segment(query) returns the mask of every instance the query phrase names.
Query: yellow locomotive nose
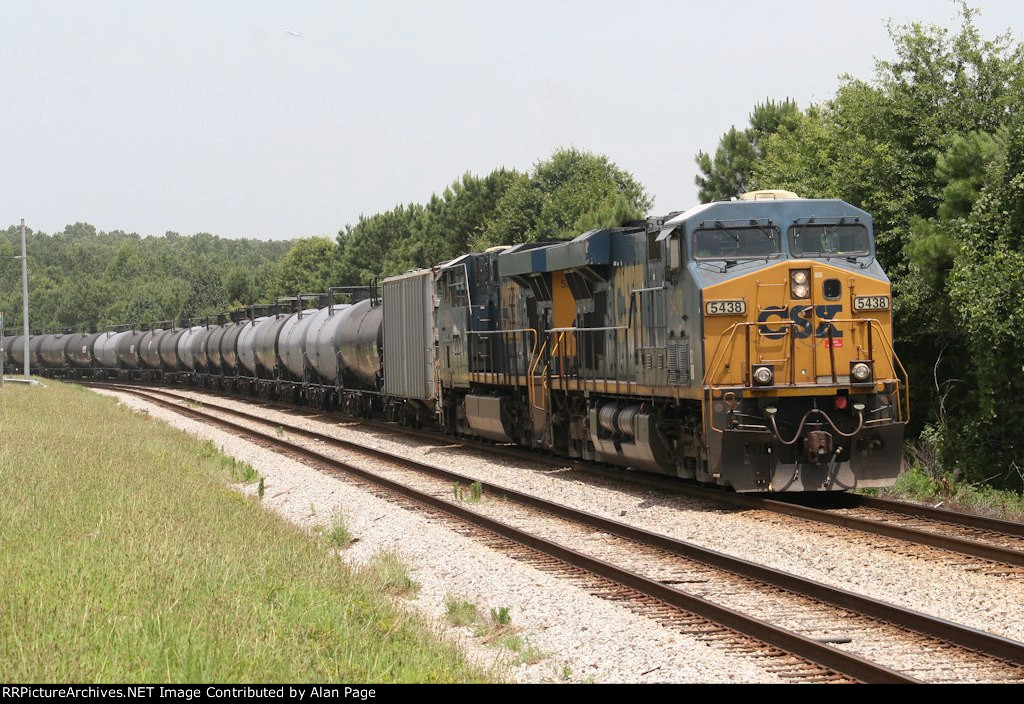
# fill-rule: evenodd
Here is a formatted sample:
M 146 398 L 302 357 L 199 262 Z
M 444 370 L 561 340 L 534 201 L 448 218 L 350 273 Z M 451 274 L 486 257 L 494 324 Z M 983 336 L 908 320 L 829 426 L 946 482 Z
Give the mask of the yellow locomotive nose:
M 706 288 L 705 301 L 740 301 L 743 314 L 719 314 L 720 304 L 704 320 L 704 338 L 708 356 L 707 381 L 712 386 L 766 386 L 764 369 L 771 369 L 773 386 L 807 386 L 864 383 L 875 379 L 890 380 L 895 377 L 895 360 L 891 348 L 891 317 L 888 283 L 868 276 L 855 274 L 827 263 L 797 260 L 778 263 Z
M 890 290 L 887 281 L 825 261 L 796 259 L 773 263 L 705 288 L 704 301 L 739 301 L 742 314 L 725 315 L 725 305 L 706 306 L 703 331 L 706 354 L 704 415 L 709 446 L 717 448 L 718 472 L 737 489 L 814 490 L 888 484 L 899 471 L 902 429 L 910 410 L 906 405 L 906 381 L 896 376 L 900 367 L 892 348 Z

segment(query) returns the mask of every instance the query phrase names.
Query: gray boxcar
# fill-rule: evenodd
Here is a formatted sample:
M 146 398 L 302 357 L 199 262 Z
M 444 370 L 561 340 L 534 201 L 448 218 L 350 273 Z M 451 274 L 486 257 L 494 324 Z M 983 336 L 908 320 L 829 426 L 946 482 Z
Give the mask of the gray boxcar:
M 418 270 L 383 280 L 382 293 L 385 313 L 383 323 L 385 395 L 432 401 L 436 396 L 435 371 L 434 308 L 434 274 L 432 270 Z

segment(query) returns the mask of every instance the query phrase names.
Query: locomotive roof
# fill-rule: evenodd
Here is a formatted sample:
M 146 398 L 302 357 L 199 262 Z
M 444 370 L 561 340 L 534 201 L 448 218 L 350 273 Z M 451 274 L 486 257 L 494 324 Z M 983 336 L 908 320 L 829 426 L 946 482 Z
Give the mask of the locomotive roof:
M 702 222 L 736 222 L 752 218 L 777 220 L 781 223 L 800 221 L 806 222 L 809 218 L 824 219 L 849 218 L 857 219 L 870 228 L 871 218 L 867 212 L 839 199 L 816 199 L 795 198 L 777 200 L 719 201 L 698 205 L 678 215 L 664 224 L 673 227 L 680 225 L 697 226 Z

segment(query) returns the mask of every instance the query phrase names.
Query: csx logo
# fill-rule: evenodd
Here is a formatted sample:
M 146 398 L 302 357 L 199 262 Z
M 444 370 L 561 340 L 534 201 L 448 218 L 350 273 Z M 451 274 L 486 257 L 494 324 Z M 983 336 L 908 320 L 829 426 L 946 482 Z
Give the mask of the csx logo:
M 842 331 L 836 328 L 829 322 L 837 316 L 842 310 L 842 305 L 798 305 L 787 309 L 783 307 L 768 307 L 759 314 L 758 322 L 764 323 L 773 319 L 791 320 L 794 324 L 794 337 L 798 339 L 809 338 L 812 334 L 817 338 L 827 338 L 829 327 L 832 327 L 832 335 L 834 339 L 843 337 Z M 764 324 L 760 326 L 760 332 L 764 335 L 771 338 L 778 338 L 785 335 L 787 326 L 774 327 Z M 818 321 L 817 328 L 812 331 L 812 317 Z

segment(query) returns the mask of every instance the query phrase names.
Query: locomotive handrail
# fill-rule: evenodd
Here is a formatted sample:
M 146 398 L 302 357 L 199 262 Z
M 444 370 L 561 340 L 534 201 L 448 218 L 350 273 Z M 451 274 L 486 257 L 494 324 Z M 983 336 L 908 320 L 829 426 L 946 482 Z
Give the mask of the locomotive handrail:
M 892 367 L 896 383 L 895 390 L 895 406 L 899 422 L 908 422 L 910 418 L 909 395 L 909 377 L 881 323 L 877 318 L 838 318 L 828 321 L 832 324 L 845 323 L 853 325 L 868 325 L 869 359 L 874 359 L 871 331 L 876 330 L 881 338 L 883 350 Z M 739 328 L 745 328 L 749 335 L 749 327 L 763 324 L 757 321 L 743 321 L 732 324 L 725 335 L 721 338 L 711 364 L 707 367 L 702 381 L 703 391 L 701 395 L 702 417 L 708 418 L 708 427 L 715 432 L 724 432 L 719 428 L 715 427 L 713 417 L 708 417 L 707 404 L 717 385 L 713 382 L 726 355 L 733 347 L 734 339 Z M 780 321 L 772 323 L 788 328 L 780 335 L 790 335 L 791 347 L 796 340 L 792 330 L 798 325 L 795 321 Z M 796 386 L 792 372 L 795 370 L 795 357 L 791 355 L 787 361 L 790 368 L 790 383 L 786 386 Z M 745 353 L 745 367 L 749 367 L 749 341 Z M 749 386 L 746 376 L 748 370 L 744 369 L 743 386 Z
M 515 329 L 489 330 L 474 330 L 466 331 L 465 335 L 497 335 L 516 334 L 531 333 L 533 336 L 533 343 L 531 351 L 531 361 L 536 354 L 539 336 L 538 331 L 534 328 L 519 328 Z M 518 376 L 518 372 L 515 374 Z
M 528 369 L 527 377 L 528 385 L 528 400 L 533 409 L 546 412 L 548 409 L 545 407 L 543 408 L 536 405 L 536 395 L 534 391 L 534 373 L 543 355 L 548 343 L 547 337 L 536 356 L 532 359 Z
M 760 326 L 760 323 L 748 322 L 735 322 L 720 339 L 719 343 L 715 350 L 715 354 L 711 362 L 705 369 L 705 373 L 702 382 L 702 386 L 707 387 L 713 386 L 712 380 L 718 369 L 727 351 L 731 349 L 733 340 L 737 331 L 741 327 L 747 328 L 756 324 Z M 797 324 L 791 321 L 783 321 L 780 324 L 791 328 Z M 787 329 L 783 334 L 787 334 L 791 331 Z
M 571 327 L 550 328 L 547 332 L 548 337 L 557 332 L 557 337 L 550 354 L 544 369 L 540 374 L 542 381 L 542 388 L 548 389 L 547 381 L 550 377 L 548 373 L 551 365 L 551 359 L 555 357 L 565 335 L 569 333 L 606 332 L 628 331 L 631 327 L 627 326 Z M 564 369 L 564 365 L 560 365 L 560 370 L 558 376 L 560 380 L 567 378 L 561 370 Z M 559 359 L 567 359 L 568 355 L 563 354 Z M 560 387 L 565 390 L 566 386 L 563 382 Z
M 907 393 L 901 394 L 897 386 L 897 408 L 905 423 L 910 420 L 909 396 L 909 376 L 896 353 L 893 345 L 880 321 L 876 318 L 865 318 L 855 319 L 851 318 L 841 319 L 837 318 L 830 321 L 834 323 L 843 323 L 858 324 L 869 323 L 869 344 L 870 342 L 870 332 L 876 328 L 882 339 L 884 349 L 888 351 L 888 357 L 893 367 L 894 375 L 898 381 L 902 384 Z M 873 359 L 872 351 L 869 347 L 869 356 Z M 902 373 L 902 379 L 899 378 L 899 373 Z
M 542 390 L 548 391 L 549 389 L 547 382 L 549 371 L 550 373 L 551 360 L 556 355 L 558 348 L 566 333 L 566 330 L 558 329 L 558 334 L 550 354 L 544 368 L 540 373 Z M 553 329 L 549 332 L 555 332 L 557 329 Z
M 581 332 L 600 331 L 629 330 L 628 326 L 607 326 L 605 327 L 572 327 L 552 328 L 547 331 L 550 333 Z
M 895 351 L 894 346 L 888 337 L 883 326 L 877 319 L 870 319 L 873 327 L 877 327 L 885 345 L 891 353 L 891 360 L 895 363 L 898 367 L 903 376 L 902 382 L 905 393 L 901 395 L 899 386 L 897 386 L 897 401 L 901 401 L 905 403 L 905 414 L 903 418 L 903 422 L 909 422 L 911 416 L 910 415 L 909 375 Z M 902 414 L 903 410 L 898 404 L 897 408 Z

